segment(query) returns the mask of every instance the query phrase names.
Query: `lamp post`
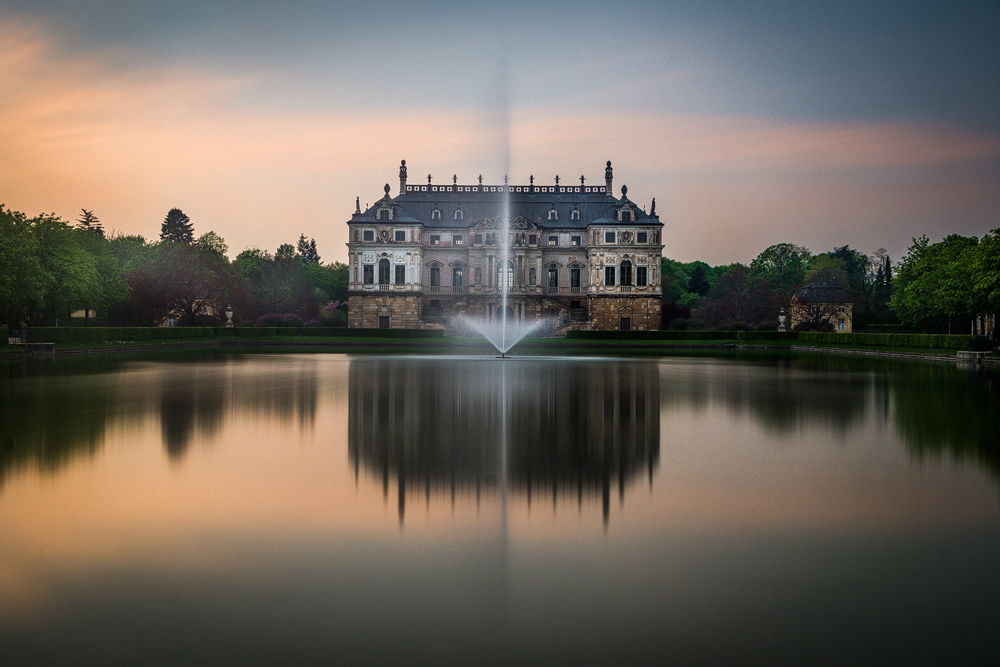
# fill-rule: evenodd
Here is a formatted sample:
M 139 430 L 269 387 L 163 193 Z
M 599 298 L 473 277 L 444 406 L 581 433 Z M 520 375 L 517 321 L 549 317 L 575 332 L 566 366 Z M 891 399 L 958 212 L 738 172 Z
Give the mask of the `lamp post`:
M 227 318 L 226 328 L 232 328 L 233 326 L 232 318 L 234 311 L 233 307 L 231 305 L 227 305 L 225 311 Z
M 785 321 L 786 323 L 787 313 L 783 308 L 779 313 L 778 318 L 779 322 L 778 331 L 781 332 L 785 332 L 786 330 Z

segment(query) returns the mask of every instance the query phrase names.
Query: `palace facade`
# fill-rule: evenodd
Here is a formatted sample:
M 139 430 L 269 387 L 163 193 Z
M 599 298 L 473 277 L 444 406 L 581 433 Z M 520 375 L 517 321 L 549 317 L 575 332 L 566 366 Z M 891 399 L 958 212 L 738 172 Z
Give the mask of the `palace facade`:
M 613 171 L 609 160 L 603 185 L 588 185 L 582 175 L 577 184 L 536 185 L 532 176 L 528 185 L 484 185 L 480 176 L 474 185 L 459 184 L 456 175 L 450 184 L 408 183 L 405 159 L 399 168 L 399 193 L 393 198 L 386 183 L 384 197 L 362 212 L 359 200 L 349 224 L 349 326 L 392 328 L 461 328 L 461 316 L 496 318 L 502 312 L 502 285 L 507 285 L 508 317 L 531 321 L 545 319 L 553 328 L 658 330 L 661 307 L 660 261 L 662 224 L 655 212 L 655 198 L 648 213 L 629 199 L 624 185 L 619 199 L 612 194 Z M 506 215 L 510 247 L 507 260 L 503 260 L 502 237 Z

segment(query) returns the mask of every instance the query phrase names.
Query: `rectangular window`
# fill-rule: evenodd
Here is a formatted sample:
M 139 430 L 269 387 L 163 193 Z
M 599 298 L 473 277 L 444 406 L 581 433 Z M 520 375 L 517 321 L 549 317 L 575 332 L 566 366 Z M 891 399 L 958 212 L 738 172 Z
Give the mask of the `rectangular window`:
M 463 237 L 460 235 L 454 235 L 453 238 L 453 245 L 463 245 Z
M 463 289 L 464 281 L 464 273 L 463 268 L 457 268 L 457 267 L 453 269 L 453 290 L 460 293 Z
M 644 244 L 648 243 L 648 232 L 637 232 L 637 244 Z
M 647 266 L 637 266 L 636 269 L 636 286 L 641 287 L 647 286 Z
M 395 230 L 395 242 L 406 242 L 406 230 Z
M 440 285 L 440 267 L 430 267 L 430 284 L 432 288 L 439 287 Z
M 620 267 L 619 282 L 621 286 L 632 286 L 632 266 L 630 262 L 624 261 Z
M 631 331 L 631 319 L 628 317 L 620 317 L 620 331 Z
M 549 236 L 548 239 L 548 245 L 551 246 L 557 246 L 558 244 L 558 236 Z
M 529 246 L 530 245 L 536 245 L 537 243 L 537 235 L 533 234 L 529 234 L 528 239 Z
M 406 281 L 406 269 L 405 265 L 398 264 L 394 266 L 395 280 L 395 285 L 404 285 Z
M 846 326 L 845 319 L 841 318 L 839 319 L 838 320 L 838 331 L 844 331 L 846 330 Z
M 615 243 L 615 231 L 605 231 L 604 235 L 604 239 L 605 243 L 611 244 Z
M 572 291 L 578 292 L 581 287 L 581 270 L 578 268 L 570 268 L 570 286 Z
M 475 234 L 474 237 L 474 244 L 477 245 L 482 245 L 483 241 L 483 237 L 482 234 Z
M 430 245 L 440 245 L 440 236 L 438 235 L 431 235 L 430 238 Z
M 363 283 L 369 285 L 374 284 L 374 265 L 370 264 L 363 264 Z
M 548 288 L 552 290 L 557 290 L 559 282 L 558 277 L 558 268 L 548 268 Z
M 373 242 L 375 239 L 375 234 L 374 230 L 363 230 L 363 241 L 368 242 Z
M 390 218 L 390 211 L 387 209 L 383 209 L 379 211 L 379 221 L 388 221 Z
M 605 273 L 604 284 L 607 286 L 615 286 L 615 266 L 606 266 L 605 269 Z
M 379 328 L 386 329 L 390 328 L 390 320 L 389 316 L 379 316 Z
M 572 236 L 571 239 L 571 246 L 580 246 L 581 244 L 581 237 L 579 236 Z

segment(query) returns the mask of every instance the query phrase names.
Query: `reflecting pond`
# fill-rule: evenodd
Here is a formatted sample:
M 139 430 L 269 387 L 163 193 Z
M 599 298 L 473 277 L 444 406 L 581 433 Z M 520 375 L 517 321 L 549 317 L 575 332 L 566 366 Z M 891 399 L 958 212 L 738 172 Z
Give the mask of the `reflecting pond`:
M 547 664 L 992 664 L 1000 607 L 1000 375 L 992 369 L 784 353 L 613 359 L 372 356 L 291 353 L 234 354 L 216 350 L 0 364 L 0 665 Z

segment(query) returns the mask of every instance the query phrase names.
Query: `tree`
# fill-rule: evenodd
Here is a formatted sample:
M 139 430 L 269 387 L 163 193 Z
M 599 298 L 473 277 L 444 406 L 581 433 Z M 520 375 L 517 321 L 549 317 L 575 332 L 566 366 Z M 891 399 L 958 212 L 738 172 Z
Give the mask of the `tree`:
M 297 244 L 297 253 L 303 263 L 307 265 L 316 264 L 322 264 L 318 253 L 315 238 L 307 241 L 303 233 L 301 234 Z
M 160 243 L 155 250 L 155 258 L 129 275 L 129 280 L 132 290 L 129 301 L 142 318 L 153 321 L 174 318 L 184 325 L 195 324 L 198 319 L 209 317 L 221 323 L 221 314 L 228 303 L 242 298 L 242 281 L 236 280 L 233 270 L 224 257 L 213 251 L 179 243 Z
M 38 256 L 39 250 L 39 243 L 26 216 L 22 213 L 6 209 L 0 203 L 0 264 L 3 268 L 0 273 L 0 322 L 10 325 L 18 325 L 23 317 L 26 304 L 33 302 L 40 302 L 44 297 L 47 284 L 50 278 L 44 270 Z
M 193 232 L 193 226 L 188 216 L 183 213 L 179 208 L 172 208 L 168 212 L 161 226 L 161 231 L 160 236 L 161 240 L 172 241 L 187 244 L 192 244 L 194 239 Z
M 890 305 L 901 321 L 912 326 L 935 324 L 950 332 L 953 325 L 967 321 L 987 310 L 987 302 L 982 299 L 984 292 L 973 287 L 978 283 L 974 271 L 981 259 L 978 238 L 951 235 L 932 245 L 924 235 L 914 239 L 906 255 L 899 263 Z
M 94 233 L 103 238 L 104 238 L 105 234 L 99 219 L 92 210 L 81 209 L 81 217 L 77 220 L 78 224 L 78 228 L 94 232 Z
M 247 281 L 248 286 L 246 318 L 251 319 L 270 313 L 295 313 L 307 318 L 318 313 L 320 300 L 328 298 L 328 294 L 317 296 L 310 280 L 310 272 L 326 269 L 317 265 L 306 266 L 296 259 L 293 246 L 283 243 L 273 257 L 268 251 L 252 248 L 242 251 L 233 262 L 234 270 Z
M 787 302 L 802 283 L 811 253 L 807 248 L 789 243 L 783 243 L 770 246 L 762 252 L 751 262 L 750 267 L 757 276 L 767 281 L 773 291 L 780 296 Z
M 1000 312 L 1000 228 L 991 231 L 985 235 L 979 246 L 979 252 L 973 267 L 974 289 L 976 293 L 976 300 L 984 305 L 986 311 L 995 314 Z
M 687 287 L 688 291 L 701 297 L 703 297 L 707 295 L 711 287 L 708 276 L 710 269 L 706 263 L 698 261 L 694 263 L 689 279 Z
M 200 249 L 210 251 L 225 257 L 228 250 L 228 246 L 223 238 L 213 231 L 209 231 L 199 237 L 194 245 Z
M 747 266 L 740 264 L 734 264 L 719 278 L 712 289 L 693 314 L 710 326 L 720 328 L 739 324 L 760 325 L 772 322 L 777 326 L 777 318 L 783 302 L 780 296 L 775 294 L 768 283 Z

